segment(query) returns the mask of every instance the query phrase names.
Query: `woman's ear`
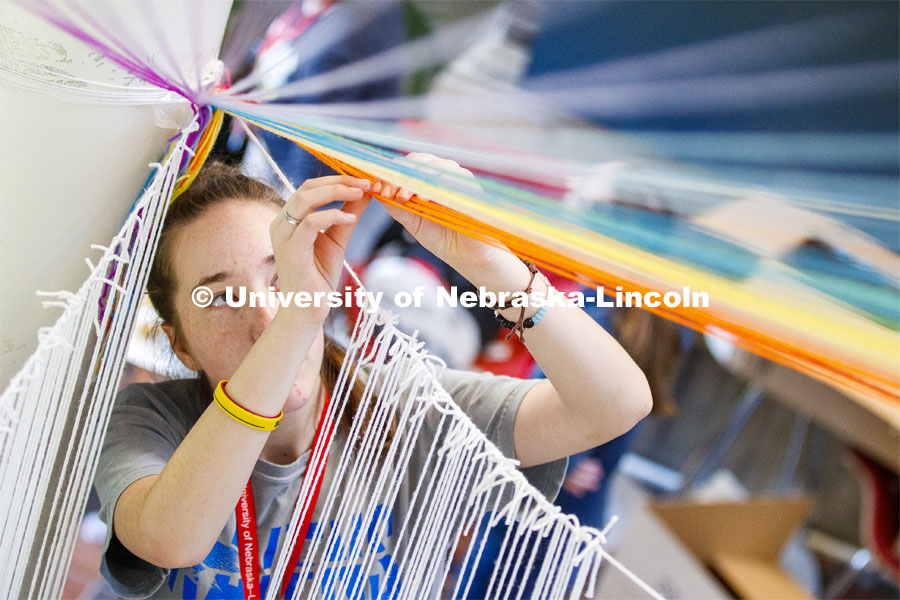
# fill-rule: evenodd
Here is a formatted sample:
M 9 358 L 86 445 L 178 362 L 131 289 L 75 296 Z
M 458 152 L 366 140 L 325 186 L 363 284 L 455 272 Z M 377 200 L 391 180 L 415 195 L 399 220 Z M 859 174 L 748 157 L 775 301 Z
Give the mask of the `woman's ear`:
M 191 356 L 183 342 L 177 336 L 174 326 L 170 323 L 164 322 L 161 326 L 169 341 L 171 347 L 178 358 L 187 369 L 194 371 L 200 371 L 201 369 Z

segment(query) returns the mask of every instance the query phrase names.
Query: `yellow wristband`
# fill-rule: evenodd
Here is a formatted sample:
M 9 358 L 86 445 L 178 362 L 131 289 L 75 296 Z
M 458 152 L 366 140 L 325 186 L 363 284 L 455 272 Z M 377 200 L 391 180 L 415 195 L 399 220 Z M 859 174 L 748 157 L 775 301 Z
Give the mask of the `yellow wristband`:
M 229 380 L 221 380 L 214 391 L 214 400 L 223 412 L 235 420 L 249 427 L 259 430 L 270 431 L 275 429 L 278 425 L 283 416 L 283 410 L 273 417 L 267 417 L 248 410 L 238 404 L 228 396 L 224 389 L 224 387 Z

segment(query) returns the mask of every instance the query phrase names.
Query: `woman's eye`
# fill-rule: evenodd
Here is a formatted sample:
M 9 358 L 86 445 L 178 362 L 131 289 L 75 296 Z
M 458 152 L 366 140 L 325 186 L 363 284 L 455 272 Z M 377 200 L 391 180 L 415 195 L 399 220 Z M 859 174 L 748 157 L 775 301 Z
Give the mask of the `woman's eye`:
M 278 275 L 276 274 L 272 281 L 272 286 L 277 288 L 278 286 L 279 288 L 279 282 Z
M 226 296 L 225 291 L 215 296 L 209 306 L 217 307 L 224 306 L 226 305 Z

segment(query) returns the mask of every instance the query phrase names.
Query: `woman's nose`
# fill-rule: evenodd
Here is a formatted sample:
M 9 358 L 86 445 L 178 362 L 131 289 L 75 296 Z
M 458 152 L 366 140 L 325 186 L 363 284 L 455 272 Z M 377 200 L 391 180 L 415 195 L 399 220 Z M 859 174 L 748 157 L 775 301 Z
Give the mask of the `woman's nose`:
M 246 307 L 245 310 L 249 312 L 250 326 L 250 332 L 253 343 L 260 337 L 265 329 L 275 316 L 276 309 L 268 306 L 258 306 L 256 307 Z

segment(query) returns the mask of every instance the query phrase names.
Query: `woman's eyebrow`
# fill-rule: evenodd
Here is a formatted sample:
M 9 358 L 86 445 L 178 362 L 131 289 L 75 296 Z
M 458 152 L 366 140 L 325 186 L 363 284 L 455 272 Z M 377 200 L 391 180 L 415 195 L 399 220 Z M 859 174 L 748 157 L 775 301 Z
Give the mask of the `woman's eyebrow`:
M 221 281 L 229 277 L 233 274 L 230 272 L 220 272 L 213 275 L 201 278 L 199 282 L 195 285 L 194 290 L 198 287 L 205 286 L 212 283 L 216 283 Z
M 207 286 L 208 284 L 220 282 L 232 276 L 232 272 L 228 271 L 220 272 L 213 275 L 201 278 L 194 288 L 202 286 Z M 273 254 L 266 257 L 263 261 L 263 265 L 274 265 L 275 261 L 274 254 Z

